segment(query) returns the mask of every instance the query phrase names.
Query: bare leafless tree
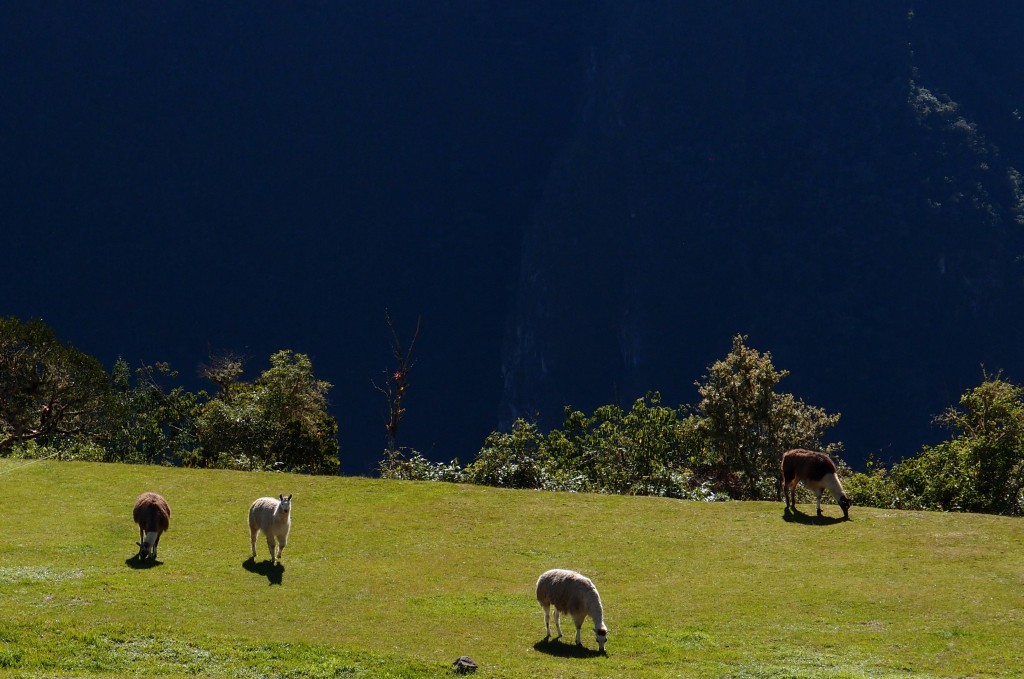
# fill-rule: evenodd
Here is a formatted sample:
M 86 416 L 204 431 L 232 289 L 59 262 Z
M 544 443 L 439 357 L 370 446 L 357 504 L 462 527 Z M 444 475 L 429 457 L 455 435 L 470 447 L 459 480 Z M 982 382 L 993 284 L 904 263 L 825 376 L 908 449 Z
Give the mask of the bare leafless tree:
M 383 387 L 373 382 L 375 388 L 384 395 L 387 403 L 387 419 L 385 424 L 386 436 L 386 451 L 391 458 L 398 452 L 397 439 L 398 430 L 405 412 L 404 401 L 409 385 L 409 375 L 414 364 L 413 351 L 421 329 L 421 317 L 417 318 L 416 328 L 408 347 L 404 347 L 399 337 L 390 314 L 386 310 L 385 317 L 391 336 L 392 351 L 396 364 L 392 371 L 385 370 L 385 378 Z

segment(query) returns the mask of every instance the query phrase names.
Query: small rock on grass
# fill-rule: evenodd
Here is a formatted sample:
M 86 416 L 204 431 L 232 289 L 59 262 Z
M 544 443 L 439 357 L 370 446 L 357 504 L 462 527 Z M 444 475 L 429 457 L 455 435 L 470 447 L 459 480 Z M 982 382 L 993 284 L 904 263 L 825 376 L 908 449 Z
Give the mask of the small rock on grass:
M 476 671 L 478 667 L 477 663 L 473 659 L 468 656 L 461 656 L 453 662 L 452 666 L 455 672 L 461 674 L 470 673 Z

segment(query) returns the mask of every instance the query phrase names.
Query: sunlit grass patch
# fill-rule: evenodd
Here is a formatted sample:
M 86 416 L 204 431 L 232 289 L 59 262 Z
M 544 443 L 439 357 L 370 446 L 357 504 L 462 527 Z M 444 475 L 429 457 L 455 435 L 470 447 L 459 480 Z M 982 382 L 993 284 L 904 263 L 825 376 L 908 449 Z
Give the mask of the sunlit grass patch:
M 541 609 L 534 598 L 523 595 L 517 595 L 486 593 L 474 594 L 440 594 L 428 597 L 413 597 L 408 602 L 409 606 L 422 612 L 441 615 L 470 616 L 480 618 L 488 618 L 535 611 L 539 613 Z
M 6 585 L 37 582 L 58 582 L 64 580 L 81 578 L 85 572 L 81 569 L 65 570 L 57 570 L 42 566 L 22 566 L 8 567 L 0 566 L 0 585 Z
M 41 461 L 4 479 L 5 525 L 0 534 L 0 677 L 448 677 L 453 659 L 468 654 L 481 666 L 475 677 L 983 677 L 1024 674 L 1024 657 L 1013 633 L 1024 621 L 1024 522 L 1003 517 L 853 509 L 849 522 L 785 521 L 781 503 L 704 503 L 652 498 L 516 491 L 444 484 Z M 543 614 L 533 595 L 537 576 L 552 567 L 574 568 L 591 577 L 600 590 L 610 634 L 604 655 L 597 653 L 591 621 L 585 623 L 582 648 L 574 647 L 572 619 L 563 618 L 563 639 L 545 642 Z M 247 509 L 254 497 L 294 492 L 293 530 L 280 568 L 250 562 Z M 171 529 L 160 541 L 160 562 L 141 569 L 132 560 L 139 532 L 131 521 L 131 505 L 140 490 L 161 490 L 173 508 Z M 60 492 L 63 511 L 76 519 L 75 531 L 55 531 L 49 497 Z
M 5 639 L 0 640 L 0 669 L 9 671 L 14 676 L 54 676 L 257 677 L 271 676 L 318 679 L 332 677 L 433 677 L 442 669 L 414 662 L 398 661 L 369 653 L 341 650 L 320 645 L 288 642 L 243 643 L 230 639 L 201 638 L 187 641 L 165 632 L 140 633 L 114 627 L 101 627 L 85 632 L 58 632 L 51 627 L 39 630 L 41 643 L 31 649 L 23 650 L 14 647 Z

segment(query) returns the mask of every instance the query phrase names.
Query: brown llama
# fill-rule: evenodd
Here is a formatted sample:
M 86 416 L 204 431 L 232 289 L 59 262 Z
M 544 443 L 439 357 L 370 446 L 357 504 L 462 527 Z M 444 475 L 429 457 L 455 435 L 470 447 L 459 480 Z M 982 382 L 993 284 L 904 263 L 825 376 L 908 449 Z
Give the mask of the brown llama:
M 139 551 L 138 558 L 143 561 L 150 557 L 155 561 L 157 557 L 157 549 L 161 534 L 168 530 L 171 513 L 169 506 L 163 497 L 153 492 L 145 492 L 138 497 L 133 508 L 133 520 L 138 524 L 140 532 Z
M 825 489 L 829 490 L 843 511 L 844 518 L 849 519 L 849 508 L 852 503 L 843 490 L 836 473 L 836 466 L 829 456 L 823 453 L 801 449 L 794 449 L 784 453 L 781 465 L 781 476 L 787 510 L 796 508 L 796 487 L 799 481 L 815 493 L 817 501 L 817 515 L 822 516 L 821 497 Z

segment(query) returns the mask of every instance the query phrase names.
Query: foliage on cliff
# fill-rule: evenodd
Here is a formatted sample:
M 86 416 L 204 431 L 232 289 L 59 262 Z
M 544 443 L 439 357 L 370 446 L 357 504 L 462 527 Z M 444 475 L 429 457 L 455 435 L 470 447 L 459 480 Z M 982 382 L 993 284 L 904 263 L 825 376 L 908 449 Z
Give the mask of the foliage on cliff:
M 166 364 L 144 365 L 133 373 L 125 360 L 118 360 L 108 375 L 98 360 L 57 339 L 53 330 L 40 320 L 0 319 L 0 453 L 120 462 L 149 463 L 256 470 L 271 469 L 331 474 L 339 472 L 337 422 L 328 412 L 329 383 L 316 378 L 308 355 L 282 350 L 270 356 L 270 366 L 253 382 L 241 381 L 242 363 L 214 358 L 204 373 L 218 388 L 218 393 L 192 392 L 173 384 L 179 375 Z

